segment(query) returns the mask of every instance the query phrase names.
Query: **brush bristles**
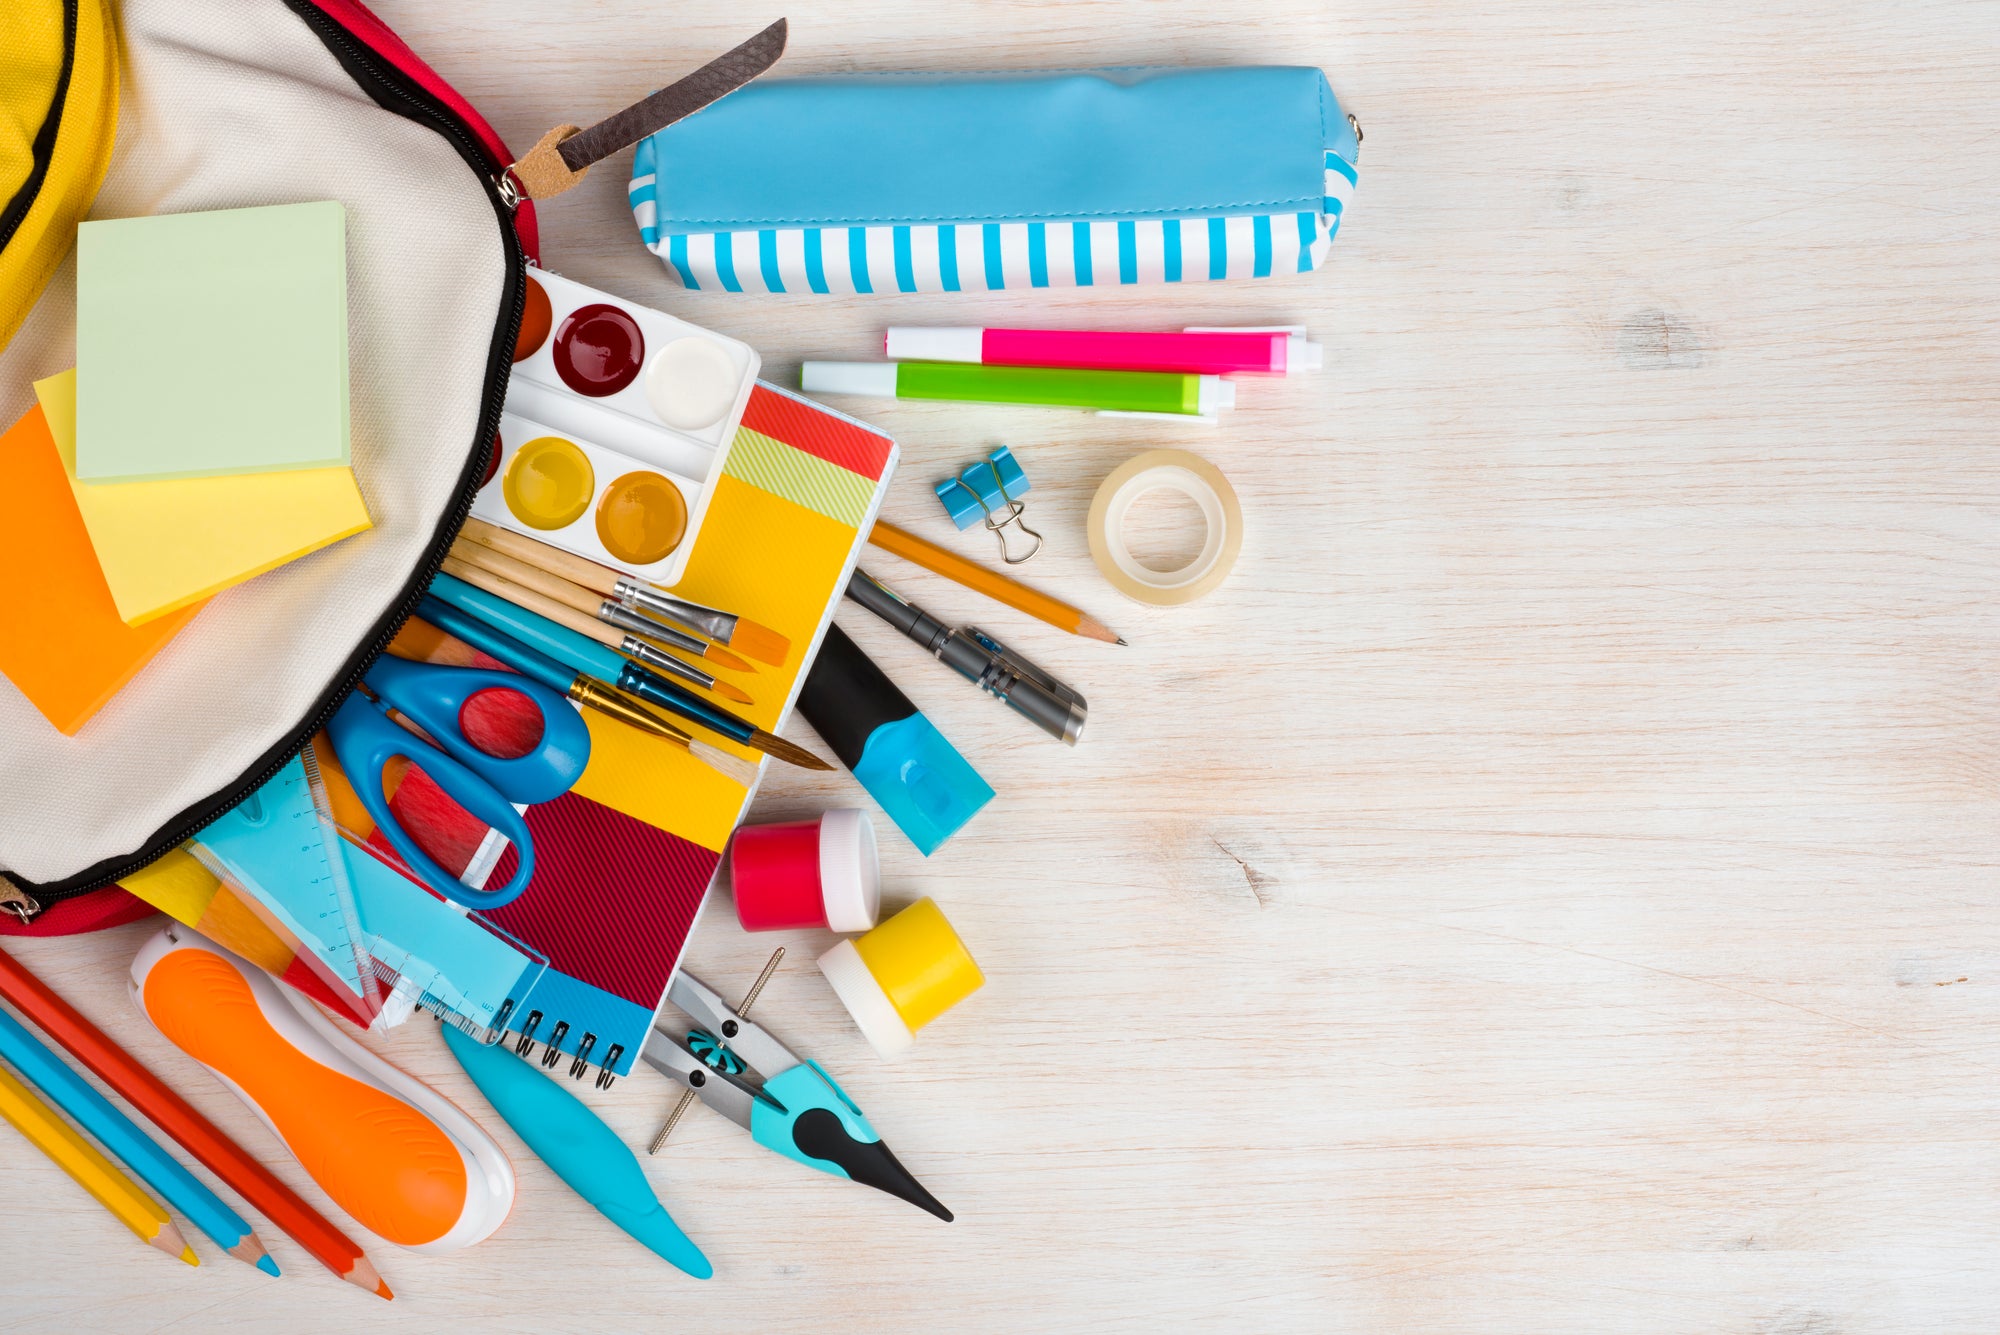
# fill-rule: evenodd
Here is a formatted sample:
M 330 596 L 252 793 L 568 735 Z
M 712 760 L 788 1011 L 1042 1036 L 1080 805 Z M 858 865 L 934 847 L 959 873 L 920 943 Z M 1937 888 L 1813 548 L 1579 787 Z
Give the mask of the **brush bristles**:
M 725 699 L 746 705 L 754 704 L 753 698 L 740 688 L 729 682 L 718 679 L 710 689 L 715 694 Z
M 783 666 L 790 652 L 791 643 L 788 638 L 769 628 L 739 615 L 728 643 L 731 648 L 761 662 L 775 666 Z
M 706 660 L 728 670 L 753 673 L 758 671 L 753 664 L 719 645 L 712 643 L 705 645 L 703 656 Z
M 758 764 L 742 759 L 707 743 L 696 741 L 690 744 L 689 749 L 692 755 L 719 773 L 746 788 L 756 783 Z
M 762 729 L 756 729 L 749 744 L 774 758 L 799 767 L 817 771 L 831 771 L 833 767 L 808 750 Z

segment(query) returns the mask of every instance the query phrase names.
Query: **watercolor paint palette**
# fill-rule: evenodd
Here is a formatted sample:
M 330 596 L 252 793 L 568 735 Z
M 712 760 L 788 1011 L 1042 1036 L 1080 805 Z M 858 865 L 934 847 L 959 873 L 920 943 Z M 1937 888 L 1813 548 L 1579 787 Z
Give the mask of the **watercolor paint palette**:
M 692 478 L 596 444 L 589 433 L 560 429 L 503 411 L 499 434 L 499 463 L 494 477 L 476 497 L 471 514 L 552 544 L 590 560 L 666 585 L 678 578 L 714 480 Z
M 679 580 L 762 363 L 750 346 L 656 310 L 646 308 L 545 271 L 529 269 L 526 302 L 502 424 L 500 465 L 473 507 L 479 517 L 666 586 Z

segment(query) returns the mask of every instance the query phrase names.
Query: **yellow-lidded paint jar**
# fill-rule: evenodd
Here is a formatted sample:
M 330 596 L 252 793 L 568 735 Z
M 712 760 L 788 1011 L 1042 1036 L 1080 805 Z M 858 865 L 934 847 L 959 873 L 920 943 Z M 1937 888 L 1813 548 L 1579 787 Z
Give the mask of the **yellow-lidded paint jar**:
M 932 899 L 921 899 L 856 939 L 840 943 L 820 957 L 817 963 L 870 1042 L 883 1057 L 892 1057 L 911 1047 L 915 1033 L 984 985 L 983 974 L 952 926 Z

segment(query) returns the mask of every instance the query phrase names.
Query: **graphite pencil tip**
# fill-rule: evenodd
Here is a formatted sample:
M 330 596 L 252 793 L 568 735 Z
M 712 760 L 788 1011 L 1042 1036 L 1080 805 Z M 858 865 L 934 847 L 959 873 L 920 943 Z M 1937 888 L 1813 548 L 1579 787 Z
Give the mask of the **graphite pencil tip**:
M 1079 620 L 1075 629 L 1076 634 L 1108 643 L 1124 643 L 1123 639 L 1095 618 L 1084 614 Z

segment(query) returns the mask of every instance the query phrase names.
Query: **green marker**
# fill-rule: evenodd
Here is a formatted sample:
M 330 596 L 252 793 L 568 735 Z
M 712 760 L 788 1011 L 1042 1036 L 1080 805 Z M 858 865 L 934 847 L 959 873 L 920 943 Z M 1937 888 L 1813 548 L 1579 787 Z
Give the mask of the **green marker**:
M 914 361 L 885 363 L 807 362 L 801 368 L 801 387 L 806 393 L 859 394 L 902 399 L 939 400 L 1081 408 L 1112 416 L 1168 416 L 1214 422 L 1218 410 L 1235 406 L 1235 386 L 1219 376 L 1161 372 L 1029 367 Z

